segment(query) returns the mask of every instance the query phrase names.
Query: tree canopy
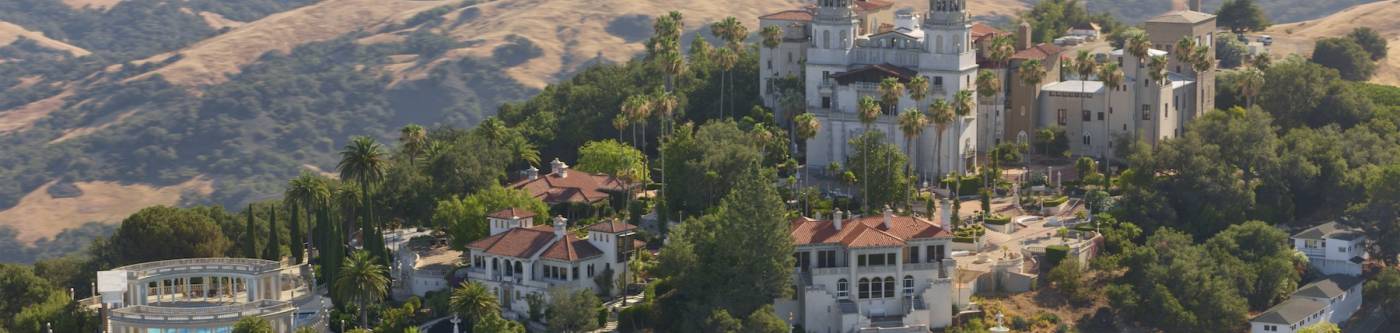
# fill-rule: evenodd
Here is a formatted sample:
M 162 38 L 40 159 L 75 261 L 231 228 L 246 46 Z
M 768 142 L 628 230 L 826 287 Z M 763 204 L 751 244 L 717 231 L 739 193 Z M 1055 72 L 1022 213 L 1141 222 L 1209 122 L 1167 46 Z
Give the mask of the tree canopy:
M 115 260 L 114 265 L 121 265 L 170 259 L 210 257 L 224 256 L 230 243 L 218 226 L 209 216 L 200 214 L 191 210 L 161 206 L 155 206 L 143 209 L 123 220 L 120 226 L 112 237 L 111 246 Z M 161 244 L 161 246 L 150 246 L 153 244 Z
M 1218 26 L 1229 28 L 1232 32 L 1239 33 L 1254 31 L 1262 31 L 1268 28 L 1271 24 L 1270 20 L 1254 2 L 1253 0 L 1225 0 L 1220 6 L 1216 13 Z
M 903 206 L 910 192 L 904 190 L 909 186 L 910 179 L 906 173 L 907 158 L 902 151 L 892 143 L 888 143 L 881 131 L 869 131 L 851 140 L 849 146 L 854 148 L 855 153 L 848 157 L 846 164 L 853 173 L 866 176 L 857 180 L 865 192 L 861 193 L 861 198 L 867 202 L 872 214 L 886 206 Z
M 433 224 L 447 229 L 449 234 L 452 235 L 450 244 L 455 249 L 464 250 L 467 244 L 478 239 L 488 236 L 489 228 L 485 215 L 509 208 L 521 209 L 535 213 L 534 223 L 543 223 L 549 216 L 549 207 L 539 199 L 532 196 L 526 191 L 522 190 L 505 188 L 498 185 L 494 185 L 465 197 L 453 197 L 439 201 L 433 215 Z
M 1343 79 L 1355 81 L 1364 81 L 1370 78 L 1376 70 L 1376 66 L 1371 57 L 1370 53 L 1353 39 L 1340 37 L 1317 39 L 1311 60 L 1316 63 L 1338 71 Z

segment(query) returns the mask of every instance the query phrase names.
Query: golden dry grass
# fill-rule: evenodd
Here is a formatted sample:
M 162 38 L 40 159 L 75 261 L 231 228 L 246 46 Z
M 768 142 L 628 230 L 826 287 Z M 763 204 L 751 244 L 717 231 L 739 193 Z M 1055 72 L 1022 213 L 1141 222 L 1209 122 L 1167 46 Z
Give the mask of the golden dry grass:
M 12 226 L 19 232 L 18 239 L 27 244 L 44 237 L 52 237 L 65 229 L 77 227 L 88 222 L 117 223 L 127 216 L 143 208 L 154 205 L 170 205 L 178 203 L 183 193 L 190 192 L 206 195 L 212 192 L 212 181 L 202 177 L 197 177 L 180 184 L 163 187 L 156 187 L 140 184 L 125 184 L 104 181 L 74 183 L 84 194 L 73 198 L 53 198 L 47 191 L 53 182 L 42 186 L 22 198 L 16 206 L 0 212 L 0 225 Z
M 200 12 L 199 15 L 209 26 L 215 29 L 230 28 L 236 28 L 244 24 L 244 22 L 237 21 L 226 18 L 217 13 L 209 12 Z
M 188 86 L 202 86 L 225 82 L 227 74 L 236 73 L 241 67 L 254 61 L 263 54 L 270 51 L 287 51 L 301 44 L 328 40 L 359 29 L 372 30 L 385 24 L 401 21 L 410 17 L 419 11 L 454 2 L 449 0 L 429 1 L 389 0 L 326 0 L 315 4 L 276 14 L 243 25 L 228 32 L 197 43 L 177 52 L 184 57 L 180 60 L 148 73 L 127 79 L 131 81 L 141 80 L 158 73 L 174 84 Z M 166 57 L 169 55 L 159 55 L 154 57 Z
M 1376 74 L 1370 81 L 1374 83 L 1394 85 L 1400 85 L 1400 1 L 1392 0 L 1358 5 L 1319 19 L 1273 26 L 1264 33 L 1274 36 L 1275 41 L 1270 51 L 1276 56 L 1285 56 L 1291 54 L 1298 54 L 1305 57 L 1310 56 L 1316 39 L 1322 38 L 1343 36 L 1358 27 L 1371 27 L 1389 41 L 1388 57 L 1380 61 Z
M 67 98 L 73 96 L 73 91 L 70 89 L 54 96 L 36 101 L 14 109 L 4 111 L 0 111 L 0 134 L 26 129 L 39 120 L 51 113 L 61 109 L 65 104 Z
M 7 22 L 0 21 L 0 46 L 10 45 L 21 36 L 35 41 L 41 46 L 47 48 L 60 51 L 65 51 L 75 56 L 84 56 L 90 54 L 90 52 L 82 48 L 48 38 L 43 33 L 26 29 L 24 27 Z

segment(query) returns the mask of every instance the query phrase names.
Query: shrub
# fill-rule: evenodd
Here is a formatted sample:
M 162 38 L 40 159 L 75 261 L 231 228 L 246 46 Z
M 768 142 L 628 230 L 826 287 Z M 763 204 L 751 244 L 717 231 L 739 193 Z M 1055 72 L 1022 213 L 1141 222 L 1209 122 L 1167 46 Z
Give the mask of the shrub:
M 965 194 L 975 193 L 982 188 L 982 177 L 978 175 L 967 175 L 963 176 L 955 176 L 946 178 L 941 181 L 942 186 L 952 189 L 955 185 L 955 182 L 958 182 L 957 190 L 960 195 Z
M 1070 199 L 1066 196 L 1058 196 L 1044 200 L 1044 207 L 1052 207 L 1062 205 Z
M 1056 267 L 1063 259 L 1067 257 L 1069 248 L 1063 245 L 1052 245 L 1046 247 L 1045 260 L 1043 267 Z
M 1003 225 L 1007 224 L 1011 222 L 1011 217 L 1003 215 L 998 214 L 994 214 L 987 217 L 984 222 L 988 224 L 999 225 Z

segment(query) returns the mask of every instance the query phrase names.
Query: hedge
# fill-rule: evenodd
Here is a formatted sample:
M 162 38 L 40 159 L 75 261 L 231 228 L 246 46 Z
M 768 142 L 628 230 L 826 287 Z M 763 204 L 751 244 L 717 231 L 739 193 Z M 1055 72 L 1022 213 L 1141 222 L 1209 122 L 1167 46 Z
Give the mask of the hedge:
M 1043 202 L 1045 207 L 1051 207 L 1058 206 L 1068 201 L 1070 199 L 1066 196 L 1059 196 L 1053 198 L 1047 199 Z
M 958 190 L 960 195 L 966 195 L 976 193 L 982 188 L 982 177 L 979 175 L 967 175 L 965 176 L 955 177 L 960 178 L 961 184 Z M 952 189 L 955 179 L 954 177 L 948 177 L 942 180 L 941 184 L 946 188 Z
M 1007 224 L 1011 222 L 1011 217 L 1003 215 L 998 214 L 994 214 L 988 217 L 983 221 L 988 224 L 999 225 L 1003 225 Z

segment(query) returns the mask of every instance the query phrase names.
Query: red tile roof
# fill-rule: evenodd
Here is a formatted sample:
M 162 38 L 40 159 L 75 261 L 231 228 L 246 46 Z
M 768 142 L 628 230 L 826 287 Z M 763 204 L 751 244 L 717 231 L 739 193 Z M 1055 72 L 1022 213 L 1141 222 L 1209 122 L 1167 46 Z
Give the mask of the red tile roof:
M 535 253 L 540 253 L 540 258 L 552 259 L 566 261 L 575 261 L 601 255 L 603 252 L 588 242 L 570 234 L 566 234 L 562 241 L 556 240 L 553 226 L 545 225 L 526 228 L 516 228 L 478 240 L 467 245 L 469 249 L 485 252 L 490 254 L 520 258 L 531 258 Z
M 1051 58 L 1053 56 L 1058 55 L 1062 52 L 1061 48 L 1051 43 L 1042 43 L 1017 52 L 1012 55 L 1011 59 L 1024 60 L 1029 60 L 1033 59 L 1038 60 L 1043 60 Z
M 575 261 L 601 255 L 602 251 L 598 249 L 586 240 L 582 240 L 570 234 L 566 236 L 564 241 L 557 241 L 550 245 L 540 256 L 541 258 L 565 261 Z
M 480 250 L 489 254 L 522 258 L 528 258 L 553 241 L 555 237 L 552 226 L 543 225 L 527 228 L 516 228 L 472 242 L 467 247 L 474 250 Z
M 810 22 L 814 17 L 813 13 L 808 10 L 802 9 L 795 9 L 791 10 L 786 10 L 758 17 L 762 20 L 780 20 L 789 21 Z
M 616 219 L 610 219 L 606 221 L 594 224 L 588 227 L 589 230 L 594 231 L 608 233 L 618 233 L 636 229 L 636 226 L 626 223 Z
M 892 7 L 893 3 L 892 1 L 875 0 L 856 0 L 855 3 L 860 10 L 868 11 L 888 9 L 888 8 Z
M 973 40 L 976 41 L 980 40 L 985 37 L 997 35 L 1006 35 L 1008 33 L 981 22 L 972 24 L 970 33 Z
M 512 207 L 486 215 L 492 218 L 512 220 L 519 219 L 532 218 L 536 216 L 537 214 L 531 211 Z
M 526 190 L 533 196 L 549 204 L 572 203 L 595 203 L 607 200 L 609 196 L 608 192 L 621 192 L 625 187 L 624 183 L 620 180 L 607 175 L 593 174 L 576 170 L 568 170 L 563 178 L 554 172 L 534 179 L 525 179 L 509 185 L 510 188 Z
M 804 217 L 792 221 L 790 225 L 791 235 L 796 245 L 821 244 L 840 244 L 850 248 L 894 246 L 903 246 L 907 241 L 917 239 L 952 237 L 951 233 L 922 218 L 903 216 L 893 216 L 889 226 L 884 225 L 884 217 L 878 215 L 844 221 L 841 229 L 837 230 L 830 221 L 816 220 Z

